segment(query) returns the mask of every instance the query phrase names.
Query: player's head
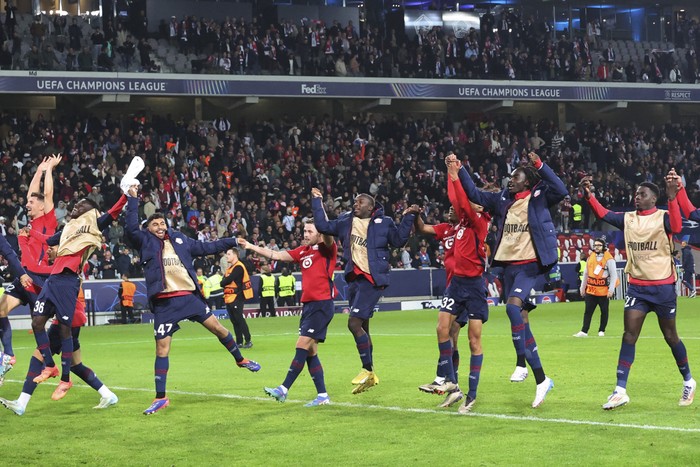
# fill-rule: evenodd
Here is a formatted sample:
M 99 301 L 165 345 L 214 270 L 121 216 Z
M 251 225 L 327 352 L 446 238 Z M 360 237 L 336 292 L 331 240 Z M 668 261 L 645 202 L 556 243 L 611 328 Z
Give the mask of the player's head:
M 370 194 L 363 193 L 356 196 L 353 206 L 353 214 L 357 217 L 364 219 L 371 217 L 371 215 L 375 207 L 375 200 Z
M 158 212 L 153 214 L 148 218 L 147 223 L 147 230 L 158 238 L 162 240 L 164 239 L 167 232 L 167 225 L 165 220 L 165 216 L 161 213 Z
M 54 246 L 49 247 L 48 251 L 47 249 L 48 263 L 49 265 L 53 265 L 54 262 L 57 256 L 58 246 L 54 245 Z
M 234 264 L 238 261 L 239 255 L 238 250 L 234 248 L 233 248 L 226 251 L 226 258 L 230 266 Z
M 452 224 L 456 224 L 460 221 L 453 206 L 450 206 L 449 210 L 448 211 L 448 222 Z
M 91 199 L 83 198 L 76 203 L 73 209 L 70 214 L 71 218 L 73 219 L 77 218 L 90 211 L 94 209 L 99 209 L 97 203 Z
M 513 170 L 511 177 L 508 183 L 508 188 L 510 193 L 519 193 L 530 189 L 537 184 L 539 180 L 539 176 L 533 168 L 528 166 L 522 166 L 524 167 L 519 167 Z
M 649 182 L 643 182 L 637 188 L 635 196 L 635 208 L 639 210 L 648 210 L 654 207 L 660 195 L 660 190 L 656 184 Z
M 34 219 L 40 217 L 45 214 L 45 199 L 44 195 L 38 192 L 33 192 L 27 197 L 27 202 L 25 206 L 29 218 Z
M 303 245 L 315 245 L 323 241 L 322 234 L 320 234 L 314 224 L 313 219 L 308 219 L 304 225 L 303 238 Z
M 594 251 L 598 254 L 605 252 L 607 249 L 607 247 L 605 239 L 601 238 L 597 238 L 594 240 L 593 247 Z

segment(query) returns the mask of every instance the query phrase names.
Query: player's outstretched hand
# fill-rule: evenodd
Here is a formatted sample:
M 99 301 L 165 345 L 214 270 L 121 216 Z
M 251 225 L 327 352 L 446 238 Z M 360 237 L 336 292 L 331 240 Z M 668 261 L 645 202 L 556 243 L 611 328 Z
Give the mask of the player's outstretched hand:
M 680 178 L 676 175 L 671 175 L 669 171 L 669 175 L 666 176 L 666 193 L 669 200 L 675 200 L 676 196 L 680 190 Z M 672 168 L 673 173 L 675 173 Z
M 312 197 L 317 198 L 322 198 L 323 196 L 321 191 L 317 188 L 312 188 L 311 193 Z
M 585 199 L 589 199 L 591 194 L 592 186 L 591 176 L 586 176 L 581 179 L 580 183 L 580 187 L 584 195 Z
M 127 194 L 129 197 L 136 198 L 138 195 L 138 191 L 139 185 L 133 185 L 128 189 Z
M 52 169 L 56 167 L 61 161 L 63 156 L 55 154 L 51 154 L 53 155 L 49 157 L 46 160 L 47 166 Z
M 528 152 L 528 157 L 532 165 L 537 167 L 539 164 L 541 160 L 539 156 L 533 151 L 532 150 L 529 154 Z
M 449 170 L 450 165 L 454 163 L 459 162 L 459 160 L 454 152 L 450 152 L 445 158 L 445 163 Z
M 238 246 L 244 248 L 244 249 L 248 249 L 250 245 L 248 241 L 247 243 L 247 240 L 241 237 L 238 237 L 237 240 Z
M 676 173 L 675 168 L 671 168 L 669 172 L 666 177 L 666 182 L 668 183 L 670 178 L 671 179 L 675 180 L 679 187 L 679 190 L 682 186 L 682 181 L 680 176 Z
M 23 274 L 20 278 L 20 282 L 22 286 L 22 287 L 26 289 L 31 287 L 33 285 L 33 281 L 29 275 L 27 274 Z
M 417 204 L 413 204 L 407 208 L 403 211 L 403 215 L 410 214 L 416 214 L 414 215 L 420 214 L 421 210 L 421 209 Z

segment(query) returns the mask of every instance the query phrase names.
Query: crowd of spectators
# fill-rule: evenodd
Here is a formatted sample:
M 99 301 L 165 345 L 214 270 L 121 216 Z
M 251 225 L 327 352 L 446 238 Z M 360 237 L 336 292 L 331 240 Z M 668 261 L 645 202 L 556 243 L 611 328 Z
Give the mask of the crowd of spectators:
M 596 192 L 604 205 L 624 209 L 632 206 L 634 185 L 645 180 L 659 183 L 672 166 L 681 175 L 695 204 L 700 206 L 700 131 L 693 125 L 669 124 L 640 128 L 633 123 L 617 127 L 598 122 L 583 122 L 563 132 L 551 121 L 508 116 L 470 120 L 435 119 L 362 114 L 343 122 L 329 117 L 231 122 L 223 115 L 212 121 L 196 121 L 165 116 L 113 118 L 58 116 L 54 119 L 19 117 L 5 113 L 0 114 L 0 233 L 16 246 L 17 230 L 28 223 L 25 205 L 28 184 L 43 154 L 60 153 L 64 159 L 55 171 L 56 214 L 60 224 L 67 221 L 74 202 L 88 196 L 106 210 L 120 197 L 119 180 L 134 155 L 142 155 L 147 165 L 139 178 L 142 184 L 142 220 L 157 210 L 165 213 L 169 226 L 197 239 L 212 240 L 226 236 L 242 236 L 273 249 L 293 248 L 301 243 L 303 220 L 310 215 L 310 189 L 317 186 L 324 192 L 327 211 L 332 217 L 349 208 L 356 193 L 369 192 L 383 205 L 387 214 L 398 220 L 403 209 L 415 202 L 424 207 L 427 224 L 443 222 L 448 205 L 443 157 L 454 150 L 472 170 L 476 183 L 487 190 L 504 188 L 512 168 L 527 162 L 526 153 L 535 149 L 570 188 L 570 197 L 552 211 L 559 230 L 566 231 L 565 218 L 573 204 L 580 203 L 579 180 L 585 174 L 593 175 Z M 106 232 L 106 246 L 87 263 L 86 276 L 106 278 L 125 271 L 138 278 L 140 262 L 125 240 L 123 227 L 116 223 Z M 393 251 L 391 263 L 394 268 L 442 266 L 442 251 L 435 241 L 413 237 L 405 249 Z M 583 220 L 569 228 L 600 228 L 583 202 Z M 220 264 L 217 257 L 197 265 L 206 270 Z
M 694 82 L 700 79 L 696 53 L 700 41 L 699 26 L 693 21 L 679 22 L 678 43 L 685 47 L 683 66 L 674 51 L 649 49 L 636 61 L 631 59 L 623 62 L 619 51 L 603 38 L 598 21 L 590 21 L 585 30 L 554 32 L 549 21 L 521 14 L 515 10 L 504 9 L 498 16 L 488 12 L 481 17 L 479 29 L 456 31 L 438 26 L 421 29 L 415 37 L 409 37 L 406 32 L 364 22 L 358 26 L 349 21 L 345 24 L 335 21 L 306 20 L 299 22 L 283 19 L 276 24 L 264 24 L 260 16 L 247 21 L 243 18 L 212 19 L 193 15 L 161 22 L 152 35 L 140 20 L 132 24 L 105 20 L 103 28 L 90 26 L 88 34 L 80 25 L 83 20 L 75 17 L 39 15 L 26 31 L 7 25 L 0 32 L 4 45 L 0 57 L 0 69 L 107 71 L 115 70 L 157 72 L 161 70 L 151 55 L 159 43 L 150 41 L 158 39 L 180 54 L 187 66 L 171 70 L 197 73 L 302 75 L 311 76 L 533 80 L 563 81 Z

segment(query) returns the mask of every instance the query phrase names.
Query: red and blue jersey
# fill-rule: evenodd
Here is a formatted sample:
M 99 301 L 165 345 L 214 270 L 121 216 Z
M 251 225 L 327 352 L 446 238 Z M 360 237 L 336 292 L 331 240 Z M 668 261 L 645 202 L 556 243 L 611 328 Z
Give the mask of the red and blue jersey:
M 447 277 L 446 281 L 446 285 L 449 285 L 453 274 L 455 265 L 454 248 L 454 238 L 457 231 L 457 226 L 449 223 L 442 223 L 433 226 L 435 233 L 435 238 L 442 243 L 444 251 L 444 263 Z
M 333 281 L 334 270 L 337 258 L 337 246 L 334 242 L 329 248 L 324 242 L 310 246 L 301 246 L 288 252 L 295 262 L 301 264 L 302 284 L 302 293 L 301 302 L 305 303 L 332 299 L 336 296 Z
M 486 257 L 485 243 L 490 221 L 490 216 L 484 212 L 479 213 L 472 207 L 459 180 L 449 181 L 448 188 L 448 195 L 457 215 L 461 219 L 454 236 L 454 274 L 463 277 L 481 277 L 485 271 Z
M 44 235 L 48 237 L 54 234 L 58 225 L 54 208 L 52 210 L 37 218 L 31 220 L 30 224 L 33 231 L 40 233 L 43 237 L 34 236 L 30 237 L 26 245 L 21 248 L 22 254 L 21 263 L 24 268 L 33 273 L 47 275 L 51 273 L 52 267 L 48 263 L 48 258 L 46 255 L 48 248 Z

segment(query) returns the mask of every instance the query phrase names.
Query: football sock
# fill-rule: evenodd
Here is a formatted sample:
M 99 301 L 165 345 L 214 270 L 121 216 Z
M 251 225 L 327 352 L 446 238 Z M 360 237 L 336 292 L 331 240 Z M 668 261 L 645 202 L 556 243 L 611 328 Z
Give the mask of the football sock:
M 626 386 L 630 370 L 635 358 L 635 345 L 623 342 L 620 349 L 617 371 L 617 387 L 626 388 Z
M 0 343 L 2 343 L 4 353 L 9 355 L 14 356 L 12 345 L 12 330 L 9 318 L 5 317 L 0 319 Z
M 363 334 L 359 336 L 354 336 L 359 355 L 362 363 L 363 368 L 369 371 L 372 371 L 372 363 L 371 346 L 369 341 L 369 337 L 363 330 Z
M 234 357 L 237 362 L 244 360 L 244 358 L 241 353 L 230 331 L 227 336 L 223 339 L 219 339 L 221 343 L 229 352 Z
M 525 336 L 526 358 L 528 363 L 532 369 L 537 385 L 545 380 L 545 376 L 540 359 L 538 354 L 536 341 L 531 331 L 529 323 L 525 323 Z
M 68 382 L 70 381 L 70 372 L 72 363 L 73 347 L 73 340 L 72 336 L 61 340 L 61 364 L 62 366 L 61 381 Z
M 451 340 L 447 340 L 438 344 L 440 355 L 439 367 L 440 366 L 444 367 L 446 381 L 456 382 L 455 379 L 454 370 L 452 361 L 453 353 L 452 344 Z
M 306 361 L 308 366 L 309 372 L 315 385 L 318 394 L 327 396 L 326 391 L 323 368 L 321 363 L 317 355 L 307 357 Z
M 479 355 L 472 355 L 470 359 L 469 387 L 468 396 L 475 400 L 477 391 L 483 359 L 483 354 Z
M 26 409 L 28 403 L 31 398 L 31 394 L 26 393 L 22 392 L 18 398 L 18 402 L 22 407 Z
M 84 381 L 91 387 L 96 390 L 99 390 L 104 385 L 90 368 L 81 363 L 70 368 L 73 373 Z
M 525 324 L 520 313 L 521 307 L 511 304 L 506 304 L 506 312 L 511 324 L 512 339 L 517 357 L 517 366 L 525 367 L 525 355 L 526 351 L 525 344 Z
M 458 373 L 459 363 L 459 353 L 458 349 L 454 348 L 453 350 L 452 361 L 454 374 L 455 378 L 455 382 L 458 383 L 459 381 Z
M 31 396 L 36 388 L 38 384 L 33 382 L 33 379 L 40 374 L 44 366 L 43 362 L 36 358 L 37 357 L 32 356 L 30 360 L 29 368 L 27 374 L 22 390 L 22 392 L 27 394 Z
M 46 331 L 41 331 L 39 332 L 35 332 L 35 339 L 37 344 L 37 348 L 41 354 L 43 358 L 44 362 L 47 367 L 54 367 L 55 363 L 53 359 L 50 347 L 49 339 Z
M 684 381 L 688 381 L 692 378 L 689 366 L 686 348 L 683 342 L 679 341 L 676 345 L 671 348 L 672 352 L 677 364 L 679 370 L 684 379 Z
M 303 369 L 308 355 L 308 350 L 303 348 L 296 348 L 296 352 L 294 357 L 291 363 L 286 377 L 282 385 L 289 389 L 293 384 Z
M 165 397 L 166 389 L 167 374 L 169 369 L 169 357 L 160 357 L 156 356 L 155 365 L 155 378 L 156 394 L 156 398 L 160 399 Z

